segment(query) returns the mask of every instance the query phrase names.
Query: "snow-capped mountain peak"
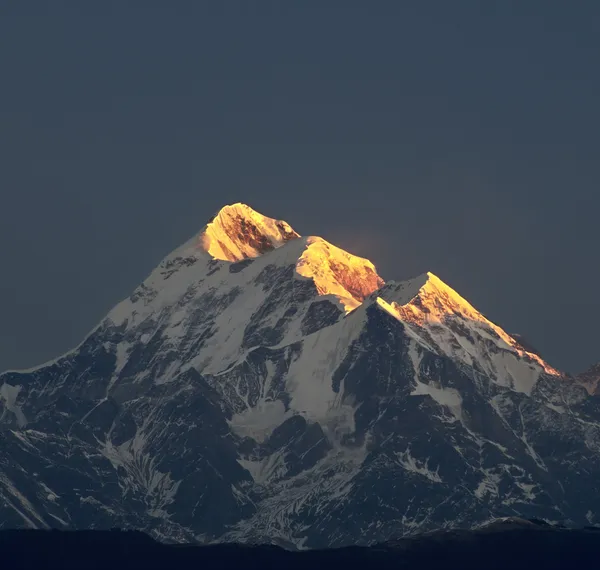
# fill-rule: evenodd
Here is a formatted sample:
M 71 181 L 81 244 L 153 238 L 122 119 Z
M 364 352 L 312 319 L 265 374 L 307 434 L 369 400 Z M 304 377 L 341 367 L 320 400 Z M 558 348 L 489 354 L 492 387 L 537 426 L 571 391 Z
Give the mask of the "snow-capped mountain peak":
M 203 249 L 215 259 L 235 262 L 248 258 L 253 258 L 279 247 L 291 239 L 300 237 L 287 222 L 267 217 L 257 212 L 245 204 L 237 203 L 236 204 L 224 206 L 209 222 L 200 235 L 200 242 Z
M 301 237 L 287 222 L 267 217 L 245 204 L 237 203 L 222 208 L 211 220 L 200 234 L 199 241 L 203 249 L 215 259 L 236 262 L 244 259 L 257 257 L 282 246 L 289 241 Z M 370 294 L 384 284 L 370 261 L 351 254 L 316 236 L 309 236 L 302 241 L 305 247 L 296 264 L 296 272 L 303 277 L 312 278 L 320 295 L 335 295 L 347 311 L 354 309 Z
M 335 295 L 347 312 L 357 307 L 371 294 L 384 285 L 383 279 L 377 274 L 375 266 L 368 260 L 351 254 L 333 245 L 321 238 L 312 236 L 306 239 L 307 246 L 296 264 L 296 272 L 303 277 L 312 278 L 320 295 Z
M 252 295 L 238 297 L 236 305 L 240 304 L 239 314 L 248 313 L 248 319 L 264 299 L 264 273 L 269 267 L 290 268 L 294 281 L 308 280 L 314 296 L 329 297 L 345 312 L 354 309 L 369 295 L 385 284 L 369 260 L 353 255 L 316 236 L 301 237 L 287 222 L 262 215 L 245 204 L 239 203 L 223 207 L 198 234 L 169 254 L 149 276 L 132 296 L 121 303 L 108 316 L 116 324 L 128 321 L 130 327 L 176 303 L 194 289 L 199 296 L 202 290 L 218 290 L 221 295 L 244 288 Z M 280 307 L 285 304 L 280 297 Z M 176 327 L 180 327 L 179 316 Z
M 589 396 L 575 378 L 571 382 L 474 308 L 468 301 L 430 272 L 409 281 L 384 283 L 371 261 L 352 255 L 318 237 L 301 237 L 285 222 L 265 217 L 241 203 L 221 209 L 196 236 L 173 252 L 72 351 L 36 369 L 0 374 L 0 524 L 18 526 L 85 528 L 137 527 L 170 541 L 281 541 L 299 547 L 381 542 L 399 534 L 457 524 L 473 524 L 497 516 L 523 515 L 593 522 L 600 512 L 597 483 L 600 472 L 600 399 Z
M 389 282 L 378 294 L 377 303 L 405 324 L 424 347 L 454 358 L 471 367 L 480 368 L 486 375 L 494 376 L 502 383 L 518 391 L 529 393 L 542 373 L 557 376 L 561 374 L 536 354 L 528 351 L 500 327 L 489 320 L 453 289 L 432 273 L 428 272 L 414 279 L 399 283 Z

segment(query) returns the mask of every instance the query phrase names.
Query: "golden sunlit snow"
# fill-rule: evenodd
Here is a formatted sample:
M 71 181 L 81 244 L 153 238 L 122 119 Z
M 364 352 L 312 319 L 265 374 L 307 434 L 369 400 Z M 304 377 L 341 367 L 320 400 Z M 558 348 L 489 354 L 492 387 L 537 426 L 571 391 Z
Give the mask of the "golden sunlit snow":
M 296 270 L 302 276 L 313 279 L 319 293 L 323 295 L 332 294 L 339 298 L 347 313 L 361 304 L 366 297 L 384 285 L 384 281 L 378 276 L 374 265 L 368 260 L 348 253 L 318 237 L 309 237 L 307 241 L 307 248 L 297 262 Z
M 369 260 L 351 254 L 318 237 L 301 238 L 285 221 L 272 219 L 257 212 L 245 204 L 238 203 L 223 207 L 207 225 L 200 237 L 200 246 L 215 259 L 233 262 L 256 257 L 281 246 L 293 239 L 302 239 L 305 247 L 296 264 L 296 270 L 299 275 L 313 280 L 320 295 L 333 295 L 339 300 L 347 313 L 359 306 L 370 295 L 381 288 L 385 283 Z M 496 333 L 511 351 L 535 363 L 548 374 L 557 375 L 561 374 L 536 354 L 527 351 L 513 338 L 500 327 L 488 320 L 466 300 L 432 273 L 428 273 L 414 296 L 400 303 L 379 298 L 377 302 L 401 321 L 418 326 L 442 324 L 454 315 L 484 325 Z
M 207 226 L 200 237 L 203 249 L 216 259 L 234 262 L 255 257 L 271 249 L 279 247 L 291 239 L 300 237 L 286 222 L 269 218 L 260 214 L 245 204 L 238 203 L 223 207 Z
M 435 275 L 428 271 L 426 283 L 419 289 L 418 295 L 402 306 L 392 301 L 391 305 L 401 320 L 422 326 L 426 324 L 443 324 L 448 317 L 455 315 L 467 320 L 483 324 L 491 329 L 515 352 L 520 356 L 535 361 L 547 374 L 559 375 L 560 373 L 535 354 L 527 351 L 513 338 L 500 327 L 491 322 L 478 311 L 465 299 Z

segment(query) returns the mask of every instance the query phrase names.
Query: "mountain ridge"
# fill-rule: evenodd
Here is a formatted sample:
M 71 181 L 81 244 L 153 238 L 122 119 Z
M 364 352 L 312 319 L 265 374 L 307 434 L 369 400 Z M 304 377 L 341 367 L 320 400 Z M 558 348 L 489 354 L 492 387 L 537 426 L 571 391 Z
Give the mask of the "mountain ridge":
M 294 239 L 292 258 L 297 256 L 296 275 L 314 280 L 319 296 L 335 296 L 347 312 L 356 308 L 371 295 L 378 294 L 379 290 L 411 288 L 411 294 L 402 298 L 409 311 L 402 311 L 409 321 L 415 318 L 415 304 L 410 305 L 411 301 L 423 294 L 421 290 L 433 284 L 433 290 L 441 291 L 444 296 L 453 298 L 454 304 L 442 303 L 443 311 L 452 312 L 458 307 L 466 308 L 468 315 L 492 325 L 506 343 L 520 351 L 520 343 L 504 331 L 486 319 L 464 299 L 432 272 L 427 272 L 415 278 L 401 282 L 385 282 L 377 273 L 375 266 L 368 260 L 346 252 L 317 236 L 302 237 L 287 222 L 263 216 L 244 203 L 236 203 L 222 208 L 211 217 L 205 227 L 186 243 L 172 251 L 147 278 L 141 285 L 142 290 L 147 287 L 146 283 L 160 280 L 164 283 L 180 270 L 195 264 L 204 252 L 212 261 L 208 262 L 211 272 L 219 262 L 234 263 L 247 263 L 285 245 Z M 546 363 L 535 353 L 522 348 L 522 352 L 540 364 L 546 373 L 561 374 Z M 121 323 L 123 317 L 120 312 L 126 299 L 109 312 L 108 317 L 116 324 Z M 358 285 L 353 286 L 339 282 L 339 275 L 351 273 L 350 282 L 359 281 Z M 9 372 L 32 371 L 55 361 L 55 359 L 27 369 L 14 369 Z M 426 307 L 421 312 L 434 313 L 437 308 Z M 330 259 L 338 270 L 331 270 Z M 428 297 L 436 297 L 435 293 L 426 292 Z M 97 329 L 98 324 L 86 337 Z M 186 279 L 195 279 L 193 274 Z M 256 248 L 255 243 L 264 244 Z M 381 303 L 384 309 L 388 303 Z
M 600 392 L 600 361 L 585 371 L 580 374 L 576 376 L 575 380 L 586 388 L 590 394 L 595 395 Z
M 500 515 L 572 520 L 578 524 L 595 521 L 600 509 L 595 493 L 600 467 L 600 408 L 579 383 L 569 380 L 480 313 L 432 273 L 406 282 L 383 282 L 372 263 L 333 246 L 321 238 L 300 236 L 286 223 L 262 215 L 236 204 L 220 211 L 199 234 L 166 256 L 129 298 L 116 305 L 78 347 L 55 360 L 30 370 L 0 373 L 0 427 L 5 447 L 0 452 L 0 520 L 9 525 L 72 528 L 138 527 L 167 542 L 279 541 L 299 548 L 375 543 L 400 534 L 481 522 Z M 206 237 L 208 227 L 232 230 L 235 241 L 217 231 Z

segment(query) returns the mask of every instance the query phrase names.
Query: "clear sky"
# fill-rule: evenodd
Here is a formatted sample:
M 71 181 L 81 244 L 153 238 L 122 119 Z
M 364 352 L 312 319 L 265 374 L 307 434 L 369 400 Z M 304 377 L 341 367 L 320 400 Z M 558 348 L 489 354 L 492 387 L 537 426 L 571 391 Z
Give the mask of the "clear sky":
M 360 1 L 348 0 L 228 1 L 40 1 L 0 3 L 0 369 L 37 364 L 72 347 L 172 249 L 195 233 L 222 204 L 243 201 L 265 214 L 287 220 L 299 233 L 320 235 L 342 247 L 371 259 L 385 279 L 405 279 L 431 269 L 507 331 L 521 333 L 555 366 L 576 372 L 600 359 L 600 71 L 600 3 L 596 1 Z

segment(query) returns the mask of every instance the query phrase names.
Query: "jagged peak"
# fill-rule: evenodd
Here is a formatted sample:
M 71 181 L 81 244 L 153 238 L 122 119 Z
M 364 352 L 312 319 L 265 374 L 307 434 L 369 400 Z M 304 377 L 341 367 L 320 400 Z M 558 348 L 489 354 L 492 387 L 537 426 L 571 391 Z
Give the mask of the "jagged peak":
M 428 272 L 411 280 L 397 283 L 389 282 L 378 294 L 377 303 L 405 323 L 422 327 L 428 325 L 443 325 L 456 316 L 464 321 L 489 330 L 505 343 L 506 347 L 521 356 L 536 363 L 545 373 L 559 376 L 560 372 L 553 368 L 538 355 L 525 349 L 519 341 L 507 333 L 499 326 L 489 320 L 463 297 L 433 273 Z
M 307 247 L 297 261 L 296 270 L 299 275 L 313 280 L 320 295 L 334 294 L 340 301 L 347 313 L 358 306 L 370 295 L 384 285 L 383 279 L 378 275 L 375 267 L 371 261 L 347 252 L 316 236 L 306 238 Z
M 237 203 L 222 207 L 211 219 L 200 235 L 202 248 L 214 258 L 233 262 L 248 258 L 257 257 L 281 246 L 287 242 L 301 237 L 287 222 L 270 218 L 259 213 L 246 204 Z M 372 262 L 342 250 L 318 236 L 303 237 L 304 250 L 295 263 L 297 275 L 312 279 L 320 295 L 334 295 L 348 313 L 363 302 L 366 297 L 385 284 L 379 276 Z
M 234 263 L 250 258 L 264 257 L 264 263 L 295 265 L 296 278 L 308 278 L 313 281 L 319 295 L 335 297 L 347 313 L 356 308 L 372 293 L 385 284 L 371 261 L 342 250 L 318 236 L 302 237 L 285 221 L 267 217 L 243 203 L 236 203 L 222 208 L 211 218 L 201 232 L 169 254 L 144 282 L 144 286 L 160 293 L 157 303 L 166 299 L 171 300 L 182 290 L 187 290 L 190 280 L 196 280 L 202 273 L 204 265 L 198 266 L 194 263 L 200 259 L 210 259 Z M 175 273 L 178 277 L 173 279 Z
M 370 260 L 349 253 L 316 236 L 302 237 L 286 222 L 265 216 L 242 202 L 222 207 L 210 220 L 200 235 L 171 254 L 167 264 L 181 257 L 184 262 L 176 266 L 176 271 L 182 270 L 178 280 L 171 280 L 172 268 L 165 272 L 163 267 L 152 274 L 147 284 L 152 289 L 162 291 L 157 297 L 157 303 L 166 302 L 176 297 L 180 288 L 187 290 L 188 279 L 196 279 L 197 269 L 193 258 L 207 255 L 214 259 L 230 262 L 259 257 L 272 252 L 275 257 L 266 256 L 278 264 L 295 265 L 296 278 L 307 278 L 313 281 L 319 295 L 335 297 L 347 313 L 357 308 L 366 301 L 366 305 L 376 302 L 385 310 L 414 329 L 415 333 L 425 346 L 433 346 L 427 339 L 436 334 L 434 329 L 447 329 L 443 339 L 455 347 L 465 340 L 449 337 L 466 324 L 466 339 L 472 326 L 484 344 L 489 340 L 497 344 L 499 351 L 507 349 L 549 374 L 560 375 L 538 355 L 527 350 L 521 343 L 485 317 L 465 299 L 433 273 L 428 272 L 408 281 L 385 283 Z M 465 354 L 465 362 L 470 363 L 472 355 Z
M 243 203 L 236 203 L 222 207 L 210 220 L 200 235 L 200 242 L 203 249 L 215 259 L 235 262 L 248 258 L 256 257 L 281 246 L 290 240 L 300 237 L 287 222 L 267 217 Z

